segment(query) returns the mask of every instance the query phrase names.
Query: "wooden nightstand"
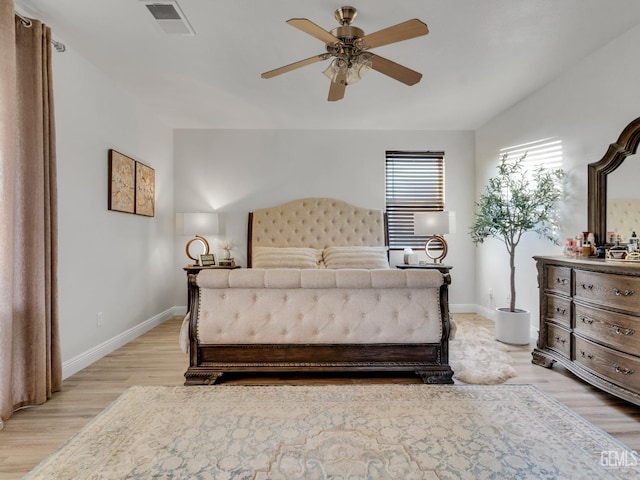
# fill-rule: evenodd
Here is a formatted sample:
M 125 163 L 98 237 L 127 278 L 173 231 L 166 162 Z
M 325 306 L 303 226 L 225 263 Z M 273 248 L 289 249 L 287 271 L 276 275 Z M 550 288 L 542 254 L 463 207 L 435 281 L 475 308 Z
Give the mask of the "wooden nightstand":
M 191 296 L 189 293 L 189 276 L 198 274 L 201 270 L 216 269 L 221 269 L 232 270 L 242 267 L 238 265 L 230 266 L 224 266 L 216 265 L 210 266 L 188 265 L 182 268 L 187 274 L 187 294 L 188 292 L 187 301 L 187 311 L 191 310 L 190 309 L 190 302 Z
M 452 266 L 439 263 L 424 263 L 426 264 L 413 265 L 401 264 L 397 264 L 395 268 L 404 269 L 436 269 L 442 273 L 448 273 L 453 268 Z
M 242 267 L 238 265 L 230 266 L 222 266 L 218 265 L 206 266 L 192 265 L 188 265 L 182 268 L 189 274 L 198 274 L 201 270 L 212 269 L 235 269 Z

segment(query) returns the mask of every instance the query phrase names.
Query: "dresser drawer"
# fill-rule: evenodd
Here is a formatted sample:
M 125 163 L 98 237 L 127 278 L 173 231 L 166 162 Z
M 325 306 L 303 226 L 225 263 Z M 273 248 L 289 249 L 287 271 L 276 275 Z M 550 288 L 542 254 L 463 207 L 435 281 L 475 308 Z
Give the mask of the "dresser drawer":
M 571 268 L 555 266 L 546 266 L 546 289 L 569 295 L 571 294 Z
M 570 299 L 546 294 L 546 319 L 555 321 L 569 328 L 571 325 L 570 321 L 571 317 L 571 303 Z
M 568 358 L 570 357 L 571 348 L 570 347 L 571 336 L 570 331 L 557 325 L 553 324 L 547 323 L 547 347 L 560 353 Z
M 637 313 L 640 309 L 640 277 L 635 277 L 577 270 L 575 273 L 575 298 L 605 306 L 613 307 L 618 309 L 627 310 L 631 313 Z
M 575 311 L 575 322 L 574 331 L 585 337 L 608 346 L 627 353 L 640 356 L 640 318 L 590 307 L 576 303 L 574 307 Z
M 640 358 L 633 356 L 621 353 L 577 336 L 574 336 L 575 345 L 575 361 L 594 373 L 616 384 L 636 392 L 640 392 Z

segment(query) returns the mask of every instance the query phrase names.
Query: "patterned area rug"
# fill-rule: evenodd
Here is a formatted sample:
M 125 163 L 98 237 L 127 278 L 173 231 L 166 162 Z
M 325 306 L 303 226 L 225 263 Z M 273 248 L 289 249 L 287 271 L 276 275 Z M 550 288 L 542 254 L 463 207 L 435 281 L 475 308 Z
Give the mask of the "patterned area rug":
M 637 479 L 640 475 L 635 453 L 531 385 L 468 386 L 393 385 L 133 387 L 25 478 L 30 479 L 273 479 L 545 479 Z
M 454 372 L 454 379 L 467 384 L 500 384 L 517 375 L 512 365 L 513 360 L 507 351 L 508 347 L 504 344 L 497 341 L 493 335 L 485 328 L 479 326 L 470 321 L 455 318 L 456 330 L 454 339 L 450 340 L 449 353 L 449 362 Z

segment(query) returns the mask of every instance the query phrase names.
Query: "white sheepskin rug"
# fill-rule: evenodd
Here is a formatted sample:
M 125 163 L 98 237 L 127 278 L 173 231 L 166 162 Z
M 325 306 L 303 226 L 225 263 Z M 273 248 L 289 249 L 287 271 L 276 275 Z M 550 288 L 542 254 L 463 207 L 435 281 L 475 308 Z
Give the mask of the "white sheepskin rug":
M 468 384 L 499 384 L 517 375 L 512 365 L 513 360 L 507 351 L 509 347 L 497 341 L 487 329 L 479 326 L 470 321 L 455 319 L 456 328 L 455 337 L 449 344 L 449 362 L 454 372 L 454 380 Z

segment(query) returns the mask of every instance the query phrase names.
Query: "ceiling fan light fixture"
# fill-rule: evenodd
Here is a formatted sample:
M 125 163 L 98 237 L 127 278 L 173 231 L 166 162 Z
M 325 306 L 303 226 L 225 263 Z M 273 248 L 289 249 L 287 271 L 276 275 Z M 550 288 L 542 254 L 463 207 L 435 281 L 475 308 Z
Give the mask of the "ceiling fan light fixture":
M 363 78 L 372 68 L 371 55 L 367 53 L 360 53 L 352 62 L 350 67 L 348 68 L 346 78 L 347 84 L 351 85 L 357 82 Z
M 332 81 L 330 82 L 335 82 L 339 73 L 346 71 L 347 66 L 346 62 L 340 58 L 334 58 L 331 62 L 327 68 L 323 72 L 324 75 Z
M 334 83 L 340 73 L 345 73 L 346 84 L 350 85 L 356 83 L 361 80 L 372 67 L 371 55 L 366 53 L 362 53 L 350 61 L 350 64 L 347 68 L 347 62 L 341 58 L 335 58 L 322 73 Z

